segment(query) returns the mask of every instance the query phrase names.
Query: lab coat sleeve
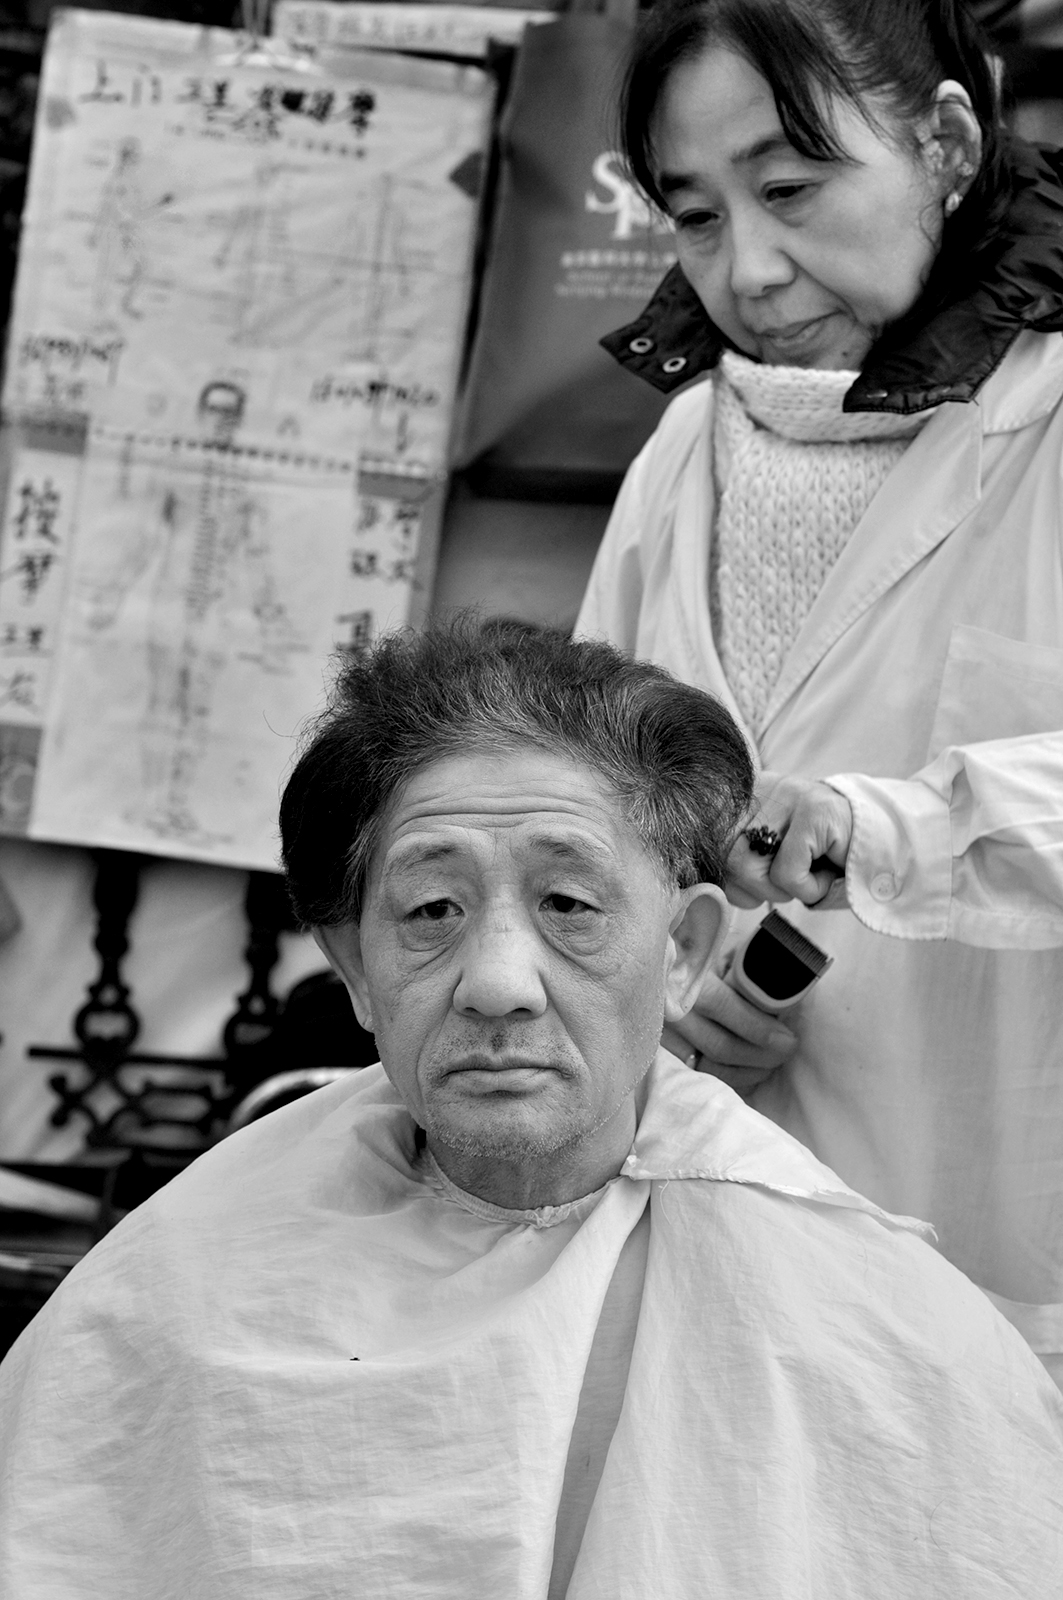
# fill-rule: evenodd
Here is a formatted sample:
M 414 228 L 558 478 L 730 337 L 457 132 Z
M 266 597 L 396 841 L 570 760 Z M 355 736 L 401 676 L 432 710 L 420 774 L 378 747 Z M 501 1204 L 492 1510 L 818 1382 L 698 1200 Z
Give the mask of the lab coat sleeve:
M 1063 946 L 1063 731 L 948 747 L 908 781 L 853 774 L 834 775 L 825 780 L 849 799 L 855 820 L 846 870 L 847 901 L 860 921 L 872 931 L 909 939 L 950 940 L 984 948 L 1041 949 Z
M 634 653 L 643 598 L 642 533 L 645 523 L 644 495 L 651 445 L 647 445 L 629 468 L 615 503 L 593 566 L 574 630 L 576 637 L 605 639 L 627 653 Z

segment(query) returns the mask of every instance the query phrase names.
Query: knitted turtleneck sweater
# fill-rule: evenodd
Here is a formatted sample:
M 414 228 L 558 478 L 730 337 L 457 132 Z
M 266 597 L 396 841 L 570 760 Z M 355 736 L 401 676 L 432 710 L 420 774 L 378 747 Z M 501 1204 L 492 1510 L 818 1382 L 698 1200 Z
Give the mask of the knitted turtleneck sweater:
M 843 413 L 842 399 L 855 381 L 856 373 L 763 365 L 727 351 L 713 375 L 716 389 L 713 453 L 718 507 L 711 562 L 711 599 L 714 630 L 724 671 L 747 722 L 756 730 L 788 653 L 826 577 L 886 477 L 931 412 L 903 417 L 887 413 Z

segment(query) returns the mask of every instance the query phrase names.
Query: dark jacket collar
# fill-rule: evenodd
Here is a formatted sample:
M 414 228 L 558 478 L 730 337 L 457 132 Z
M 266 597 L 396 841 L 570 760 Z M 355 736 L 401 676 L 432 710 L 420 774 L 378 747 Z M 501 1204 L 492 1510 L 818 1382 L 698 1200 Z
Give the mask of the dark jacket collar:
M 1043 149 L 1015 140 L 1013 147 L 1013 196 L 1001 232 L 988 252 L 977 283 L 956 299 L 940 303 L 922 320 L 915 313 L 900 337 L 885 335 L 870 352 L 865 367 L 844 399 L 845 411 L 916 412 L 946 401 L 970 402 L 1024 328 L 1042 332 L 1063 331 L 1063 151 Z M 666 394 L 716 365 L 728 342 L 707 316 L 678 265 L 672 268 L 639 318 L 599 341 L 626 368 Z

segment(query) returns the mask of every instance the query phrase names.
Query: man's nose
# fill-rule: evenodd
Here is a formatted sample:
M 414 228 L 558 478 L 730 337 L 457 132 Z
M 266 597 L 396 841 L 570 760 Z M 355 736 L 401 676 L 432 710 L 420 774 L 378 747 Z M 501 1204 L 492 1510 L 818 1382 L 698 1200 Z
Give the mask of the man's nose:
M 737 298 L 759 298 L 772 289 L 784 286 L 793 280 L 795 269 L 782 245 L 777 220 L 756 209 L 733 216 L 730 223 L 730 282 L 733 295 Z
M 521 919 L 506 916 L 488 919 L 478 928 L 467 935 L 463 945 L 461 975 L 454 993 L 453 1002 L 455 1009 L 467 1015 L 498 1017 L 519 1013 L 527 1017 L 540 1015 L 546 1010 L 547 1000 L 540 965 L 541 945 L 534 929 Z

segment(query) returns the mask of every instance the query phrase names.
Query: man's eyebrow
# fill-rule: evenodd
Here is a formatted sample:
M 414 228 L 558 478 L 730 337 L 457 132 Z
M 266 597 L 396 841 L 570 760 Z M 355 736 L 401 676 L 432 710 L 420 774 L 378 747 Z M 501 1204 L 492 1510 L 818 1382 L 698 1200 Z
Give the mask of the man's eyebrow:
M 401 872 L 425 865 L 431 865 L 454 856 L 457 852 L 457 846 L 452 843 L 441 841 L 433 844 L 412 842 L 408 844 L 399 843 L 389 851 L 384 864 L 384 873 Z
M 565 838 L 551 833 L 540 833 L 532 836 L 529 842 L 532 849 L 549 856 L 563 864 L 594 867 L 599 869 L 611 867 L 614 863 L 612 853 L 603 845 L 591 840 Z
M 763 137 L 733 152 L 729 158 L 731 166 L 747 164 L 779 151 L 794 149 L 782 131 Z M 662 196 L 685 189 L 697 187 L 697 179 L 693 174 L 665 171 L 658 176 L 657 187 Z

